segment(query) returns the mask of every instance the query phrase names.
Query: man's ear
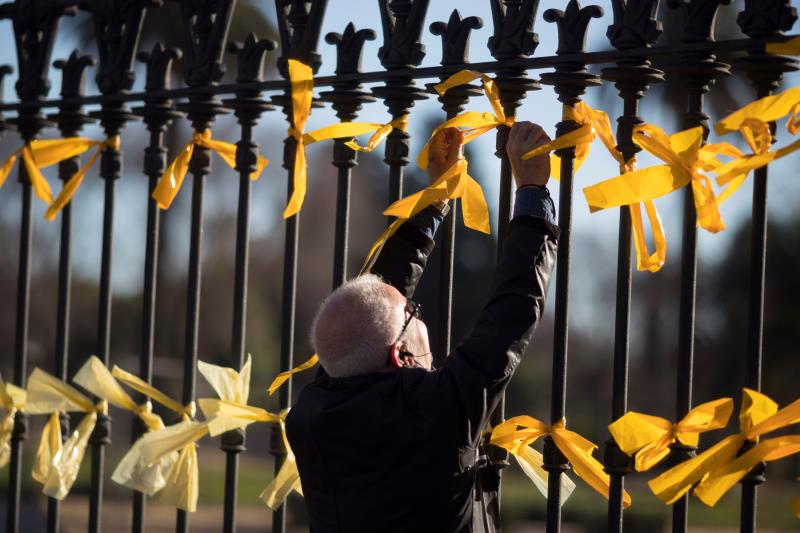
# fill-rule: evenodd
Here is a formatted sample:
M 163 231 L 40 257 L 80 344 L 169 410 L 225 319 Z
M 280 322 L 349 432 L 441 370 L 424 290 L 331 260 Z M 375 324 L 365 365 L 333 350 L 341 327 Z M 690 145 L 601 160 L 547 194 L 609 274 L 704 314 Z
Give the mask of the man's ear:
M 401 342 L 397 342 L 392 344 L 390 348 L 389 362 L 390 366 L 397 368 L 401 368 L 405 366 L 403 359 L 400 354 L 401 352 Z

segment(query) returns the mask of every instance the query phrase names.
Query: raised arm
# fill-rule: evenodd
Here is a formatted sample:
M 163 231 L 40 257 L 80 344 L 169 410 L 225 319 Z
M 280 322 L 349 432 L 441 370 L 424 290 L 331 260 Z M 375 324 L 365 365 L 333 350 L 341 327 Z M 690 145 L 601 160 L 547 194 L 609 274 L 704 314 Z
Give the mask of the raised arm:
M 450 209 L 446 202 L 440 202 L 425 209 L 404 223 L 393 236 L 388 239 L 370 271 L 374 274 L 381 276 L 385 282 L 395 287 L 407 298 L 412 297 L 434 245 L 434 236 L 437 228 Z M 461 148 L 464 136 L 456 127 L 437 132 L 431 142 L 430 149 L 429 179 L 431 183 L 435 182 L 441 174 L 463 156 Z
M 546 187 L 549 174 L 549 160 L 547 154 L 524 162 L 521 155 L 550 140 L 540 127 L 530 123 L 521 122 L 512 127 L 507 148 L 517 188 L 514 213 L 495 274 L 489 299 L 471 333 L 455 350 L 436 377 L 441 386 L 457 390 L 449 404 L 462 415 L 453 418 L 470 421 L 468 431 L 473 439 L 477 439 L 483 427 L 526 349 L 542 315 L 551 273 L 556 259 L 558 231 L 555 222 L 555 209 Z

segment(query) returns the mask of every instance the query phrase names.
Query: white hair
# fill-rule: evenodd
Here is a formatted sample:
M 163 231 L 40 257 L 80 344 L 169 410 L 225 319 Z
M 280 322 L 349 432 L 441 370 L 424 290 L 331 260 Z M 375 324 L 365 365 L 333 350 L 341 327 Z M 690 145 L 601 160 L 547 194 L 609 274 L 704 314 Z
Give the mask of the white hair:
M 384 370 L 387 365 L 390 345 L 395 342 L 402 328 L 404 316 L 403 308 L 390 300 L 392 288 L 375 275 L 365 274 L 346 282 L 330 294 L 321 304 L 312 324 L 311 333 L 311 342 L 325 371 L 332 377 L 345 377 Z

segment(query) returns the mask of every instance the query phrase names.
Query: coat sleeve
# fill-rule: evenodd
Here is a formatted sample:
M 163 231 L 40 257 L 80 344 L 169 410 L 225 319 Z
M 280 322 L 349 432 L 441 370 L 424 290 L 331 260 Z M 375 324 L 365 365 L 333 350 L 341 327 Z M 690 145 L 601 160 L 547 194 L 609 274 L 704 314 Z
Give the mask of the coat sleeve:
M 387 283 L 393 286 L 407 298 L 412 297 L 424 270 L 428 258 L 434 247 L 434 241 L 421 230 L 408 222 L 401 226 L 386 242 L 370 272 L 379 276 Z
M 521 216 L 512 220 L 496 270 L 490 296 L 470 334 L 447 359 L 443 367 L 432 376 L 443 401 L 449 420 L 458 420 L 461 437 L 476 442 L 529 344 L 543 313 L 546 295 L 557 253 L 558 229 L 540 218 Z M 461 425 L 466 420 L 467 428 Z

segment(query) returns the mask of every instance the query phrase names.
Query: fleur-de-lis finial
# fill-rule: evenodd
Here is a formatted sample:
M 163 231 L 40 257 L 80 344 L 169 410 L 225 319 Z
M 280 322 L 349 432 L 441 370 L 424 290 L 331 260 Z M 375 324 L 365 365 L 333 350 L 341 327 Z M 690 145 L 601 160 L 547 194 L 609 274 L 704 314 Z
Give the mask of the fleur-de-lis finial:
M 267 39 L 259 40 L 255 34 L 250 32 L 243 43 L 233 42 L 229 43 L 228 47 L 228 51 L 235 54 L 238 60 L 237 67 L 237 83 L 246 83 L 260 81 L 263 79 L 263 70 L 266 53 L 276 49 L 277 42 Z
M 532 55 L 538 44 L 538 36 L 533 31 L 535 19 L 539 4 L 538 0 L 491 0 L 491 4 L 494 32 L 493 36 L 489 38 L 488 45 L 493 57 L 500 59 L 523 58 Z
M 543 15 L 545 21 L 558 24 L 558 43 L 557 54 L 563 54 L 579 53 L 584 51 L 587 30 L 590 19 L 602 17 L 603 11 L 601 7 L 592 4 L 582 9 L 578 0 L 570 0 L 565 11 L 550 9 L 546 10 Z
M 145 87 L 146 91 L 157 91 L 170 88 L 170 79 L 172 63 L 182 57 L 182 51 L 176 47 L 165 48 L 160 42 L 156 42 L 150 52 L 143 51 L 138 53 L 137 59 L 146 64 L 146 80 Z
M 791 30 L 798 17 L 796 8 L 791 7 L 791 0 L 745 0 L 745 9 L 737 15 L 737 23 L 745 34 L 751 37 L 761 37 L 768 36 Z
M 479 17 L 471 16 L 462 19 L 461 15 L 457 9 L 454 9 L 451 14 L 447 23 L 441 22 L 435 22 L 430 25 L 429 29 L 434 35 L 438 35 L 442 37 L 442 65 L 448 65 L 466 63 L 468 60 L 468 47 L 471 31 L 474 29 L 479 29 L 483 27 L 483 22 Z
M 401 68 L 418 66 L 421 62 L 425 55 L 425 48 L 420 40 L 422 29 L 427 11 L 429 0 L 379 0 L 379 5 L 382 23 L 384 42 L 378 53 L 381 63 L 386 68 Z
M 371 41 L 376 39 L 376 32 L 370 29 L 366 29 L 356 30 L 352 22 L 349 22 L 342 34 L 331 32 L 325 36 L 326 43 L 336 46 L 337 52 L 337 59 L 336 74 L 352 74 L 360 71 L 362 53 L 363 47 L 366 41 Z
M 53 62 L 53 66 L 62 71 L 62 86 L 60 94 L 64 98 L 70 98 L 82 96 L 84 90 L 86 69 L 90 67 L 95 66 L 96 62 L 92 56 L 86 55 L 82 55 L 76 48 L 66 60 L 59 59 Z
M 659 0 L 612 0 L 613 14 L 614 23 L 607 28 L 607 36 L 614 47 L 621 50 L 635 48 L 651 47 L 662 33 L 662 24 L 655 18 L 658 10 Z
M 232 15 L 234 2 L 230 0 L 182 0 L 180 4 L 182 17 L 184 21 L 185 78 L 186 84 L 191 87 L 198 87 L 214 85 L 221 79 L 225 72 L 223 60 L 224 45 L 226 40 Z
M 688 43 L 713 41 L 713 31 L 717 12 L 720 6 L 730 4 L 732 0 L 668 0 L 668 7 L 681 10 L 683 17 L 683 42 Z

